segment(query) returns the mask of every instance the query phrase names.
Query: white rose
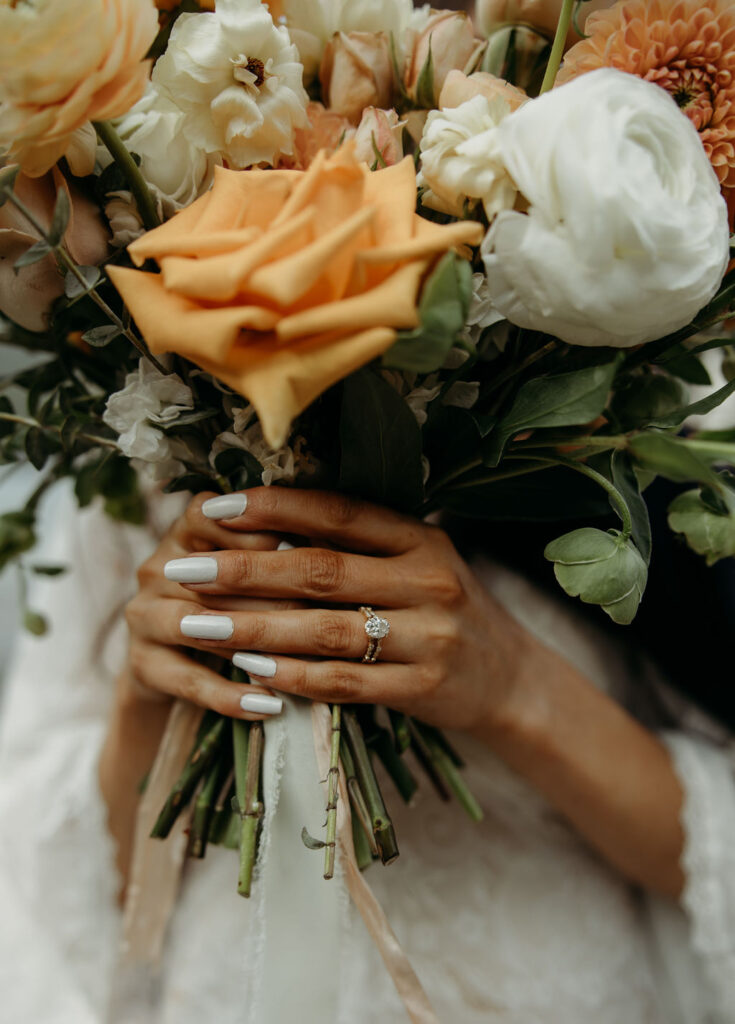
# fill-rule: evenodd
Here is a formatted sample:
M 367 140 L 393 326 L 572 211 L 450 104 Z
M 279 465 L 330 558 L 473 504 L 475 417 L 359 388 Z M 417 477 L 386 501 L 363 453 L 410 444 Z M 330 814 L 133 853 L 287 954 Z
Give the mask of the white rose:
M 175 420 L 183 411 L 194 409 L 193 393 L 177 374 L 162 374 L 147 360 L 141 358 L 137 370 L 127 375 L 123 389 L 109 397 L 102 420 L 118 433 L 118 446 L 125 456 L 156 466 L 161 477 L 174 474 L 184 469 L 178 458 L 186 454 L 181 441 L 168 437 L 153 424 L 165 425 Z
M 502 160 L 497 139 L 498 125 L 512 113 L 509 104 L 500 97 L 489 99 L 479 93 L 457 107 L 429 113 L 421 140 L 421 169 L 416 182 L 427 189 L 422 195 L 422 203 L 430 208 L 461 217 L 465 199 L 481 200 L 490 220 L 500 211 L 514 206 L 516 188 Z
M 161 94 L 153 84 L 149 83 L 145 94 L 131 110 L 115 123 L 116 130 L 130 151 L 140 156 L 142 175 L 161 204 L 164 218 L 168 219 L 175 211 L 190 204 L 210 186 L 216 159 L 194 145 L 181 129 L 185 116 L 182 111 Z M 112 160 L 106 147 L 98 146 L 97 159 L 102 167 L 106 167 Z
M 306 106 L 308 98 L 302 84 L 303 68 L 286 29 L 275 26 L 267 8 L 257 0 L 218 0 L 216 13 L 182 14 L 175 23 L 167 49 L 154 68 L 153 81 L 161 93 L 183 112 L 181 128 L 196 147 L 208 153 L 221 155 L 232 168 L 243 168 L 260 163 L 274 164 L 280 156 L 293 154 L 293 128 L 307 125 Z
M 506 167 L 530 205 L 528 215 L 508 210 L 499 214 L 482 244 L 490 294 L 494 306 L 515 325 L 550 333 L 571 344 L 628 347 L 661 337 L 687 324 L 716 292 L 728 263 L 728 227 L 726 206 L 696 130 L 664 89 L 631 75 L 608 68 L 584 75 L 524 105 L 499 125 L 497 141 Z

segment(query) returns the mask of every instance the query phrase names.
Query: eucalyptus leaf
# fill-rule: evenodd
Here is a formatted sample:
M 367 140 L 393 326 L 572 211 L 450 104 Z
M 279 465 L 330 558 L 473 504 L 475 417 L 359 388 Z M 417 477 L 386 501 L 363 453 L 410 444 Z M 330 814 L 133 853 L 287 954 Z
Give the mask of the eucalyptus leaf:
M 725 557 L 735 557 L 735 495 L 725 504 L 725 513 L 715 511 L 710 503 L 706 502 L 700 490 L 690 490 L 677 496 L 668 508 L 668 523 L 672 530 L 685 536 L 688 546 L 697 553 L 705 557 L 709 567 Z
M 47 440 L 46 436 L 42 430 L 36 427 L 33 427 L 29 429 L 25 439 L 25 451 L 29 460 L 36 470 L 41 470 L 44 466 L 50 453 L 50 449 Z
M 410 511 L 419 505 L 423 497 L 422 441 L 418 423 L 405 401 L 394 388 L 373 370 L 366 368 L 350 375 L 343 383 L 340 422 L 340 487 L 343 491 L 399 510 Z
M 68 226 L 71 213 L 71 206 L 68 192 L 66 188 L 62 186 L 58 189 L 51 224 L 48 235 L 48 242 L 54 247 L 60 245 Z
M 33 512 L 29 510 L 21 510 L 19 511 L 6 513 L 0 517 L 0 569 L 4 568 L 9 561 L 17 557 L 33 547 L 37 541 L 34 530 L 35 520 Z
M 16 273 L 24 267 L 29 266 L 41 261 L 53 251 L 51 246 L 45 240 L 41 239 L 24 252 L 13 264 L 13 268 Z
M 327 844 L 323 841 L 315 838 L 310 835 L 306 827 L 304 826 L 301 832 L 301 838 L 304 845 L 311 850 L 318 850 L 323 849 Z
M 597 604 L 618 624 L 629 624 L 634 618 L 646 585 L 648 572 L 645 560 L 631 539 L 626 539 L 618 530 L 605 532 L 595 528 L 585 527 L 564 535 L 547 545 L 544 554 L 547 559 L 553 562 L 556 579 L 568 595 L 581 598 L 584 603 Z
M 106 346 L 122 333 L 119 327 L 112 325 L 103 325 L 86 330 L 82 335 L 82 340 L 94 348 L 101 348 Z
M 68 271 L 64 280 L 64 292 L 67 298 L 71 299 L 75 299 L 91 291 L 100 280 L 101 276 L 99 268 L 95 266 L 80 265 L 76 268 L 81 274 L 85 282 L 85 286 L 80 282 L 77 277 L 72 271 Z
M 585 424 L 597 418 L 604 410 L 620 358 L 616 356 L 611 362 L 582 369 L 572 372 L 528 380 L 520 388 L 510 409 L 490 435 L 484 458 L 485 465 L 495 467 L 499 462 L 506 444 L 516 434 L 524 430 Z
M 468 262 L 449 252 L 440 261 L 424 285 L 419 303 L 420 326 L 411 331 L 399 331 L 396 343 L 383 355 L 382 364 L 387 367 L 422 373 L 428 373 L 440 368 L 464 326 L 469 309 L 472 292 L 472 271 Z

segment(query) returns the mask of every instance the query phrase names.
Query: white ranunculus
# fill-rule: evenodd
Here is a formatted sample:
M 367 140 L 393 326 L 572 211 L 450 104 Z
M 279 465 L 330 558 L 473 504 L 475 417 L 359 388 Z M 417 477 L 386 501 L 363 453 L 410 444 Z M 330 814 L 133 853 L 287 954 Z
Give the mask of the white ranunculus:
M 185 115 L 150 82 L 145 94 L 129 112 L 115 122 L 116 129 L 129 151 L 141 156 L 140 168 L 144 178 L 161 204 L 164 218 L 168 219 L 175 211 L 190 204 L 210 186 L 216 159 L 194 145 L 181 129 Z M 97 159 L 103 168 L 113 161 L 105 146 L 98 146 Z
M 528 103 L 504 120 L 497 132 L 498 146 L 506 167 L 529 204 L 528 215 L 509 210 L 499 214 L 482 243 L 491 301 L 511 322 L 522 327 L 547 332 L 575 345 L 628 347 L 661 337 L 687 324 L 716 292 L 728 263 L 728 219 L 719 186 L 695 128 L 664 89 L 631 75 L 607 68 L 584 75 Z
M 512 208 L 518 192 L 500 156 L 497 139 L 498 127 L 511 113 L 510 105 L 500 97 L 491 100 L 480 93 L 454 108 L 432 111 L 428 115 L 421 141 L 421 169 L 416 182 L 427 189 L 422 196 L 422 203 L 430 208 L 457 216 L 462 215 L 465 199 L 481 200 L 490 220 L 501 210 Z
M 181 442 L 166 436 L 155 424 L 164 425 L 171 423 L 184 411 L 194 409 L 194 399 L 190 389 L 177 374 L 161 374 L 147 359 L 141 359 L 137 370 L 127 375 L 124 388 L 109 397 L 102 420 L 118 434 L 117 444 L 124 455 L 156 467 L 158 476 L 162 477 L 181 472 L 184 468 L 178 457 L 185 454 Z
M 293 153 L 293 128 L 305 126 L 308 97 L 302 85 L 303 70 L 296 47 L 291 42 L 286 28 L 275 26 L 267 7 L 256 0 L 218 0 L 216 11 L 181 15 L 175 23 L 167 49 L 153 69 L 153 81 L 160 92 L 184 113 L 181 128 L 194 146 L 207 153 L 220 155 L 231 167 L 244 168 L 258 163 L 274 164 L 280 156 Z

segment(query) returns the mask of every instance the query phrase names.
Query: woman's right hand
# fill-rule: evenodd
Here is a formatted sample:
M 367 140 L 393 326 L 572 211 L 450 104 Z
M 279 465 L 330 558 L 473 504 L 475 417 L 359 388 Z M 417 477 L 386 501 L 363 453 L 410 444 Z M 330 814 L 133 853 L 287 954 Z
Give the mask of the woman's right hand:
M 220 611 L 260 611 L 300 607 L 296 601 L 261 600 L 241 597 L 196 595 L 196 603 L 182 587 L 166 579 L 163 569 L 167 561 L 209 551 L 240 549 L 269 551 L 276 549 L 284 538 L 274 533 L 233 533 L 200 513 L 201 505 L 211 494 L 205 494 L 190 502 L 186 512 L 176 520 L 154 552 L 138 569 L 139 591 L 125 608 L 130 634 L 128 663 L 119 683 L 118 699 L 124 703 L 151 701 L 168 705 L 174 698 L 180 698 L 230 717 L 246 720 L 260 720 L 273 715 L 242 710 L 239 699 L 246 695 L 273 693 L 262 685 L 233 682 L 226 678 L 231 670 L 230 656 L 237 650 L 221 649 L 215 657 L 205 643 L 200 649 L 206 653 L 200 661 L 191 656 L 191 642 L 187 648 L 167 645 L 151 640 L 150 622 L 179 621 L 184 615 L 201 613 L 201 606 Z

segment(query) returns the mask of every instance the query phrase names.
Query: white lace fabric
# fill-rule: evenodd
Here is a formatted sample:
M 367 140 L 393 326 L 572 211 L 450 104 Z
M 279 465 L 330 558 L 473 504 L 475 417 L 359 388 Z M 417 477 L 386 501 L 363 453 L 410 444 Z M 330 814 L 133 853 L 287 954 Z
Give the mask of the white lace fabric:
M 485 811 L 483 823 L 470 823 L 457 803 L 442 804 L 424 780 L 414 806 L 406 808 L 385 780 L 402 856 L 388 868 L 373 866 L 367 875 L 442 1022 L 449 1024 L 623 1024 L 733 1024 L 735 1020 L 735 785 L 726 737 L 693 735 L 684 705 L 679 729 L 663 733 L 686 793 L 683 814 L 687 882 L 681 908 L 639 894 L 592 852 L 536 793 L 483 746 L 462 735 L 451 737 L 467 762 L 467 779 Z M 0 724 L 0 1024 L 105 1024 L 119 925 L 113 851 L 97 781 L 97 760 L 125 635 L 113 624 L 152 540 L 141 532 L 112 527 L 96 509 L 77 514 L 69 495 L 57 499 L 55 560 L 75 567 L 66 577 L 41 581 L 32 602 L 53 620 L 49 637 L 21 641 Z M 237 857 L 231 850 L 210 848 L 204 861 L 188 863 L 155 994 L 151 993 L 145 1019 L 128 1015 L 127 1024 L 285 1024 L 372 1024 L 376 1020 L 399 1024 L 406 1016 L 360 918 L 346 900 L 341 880 L 321 881 L 321 856 L 301 846 L 301 825 L 318 834 L 323 819 L 321 792 L 304 710 L 295 702 L 266 729 L 266 790 L 271 809 L 251 902 L 235 895 Z M 476 571 L 522 623 L 578 665 L 591 681 L 624 701 L 632 683 L 623 656 L 593 630 L 576 620 L 568 602 L 548 600 L 511 573 L 480 564 Z

